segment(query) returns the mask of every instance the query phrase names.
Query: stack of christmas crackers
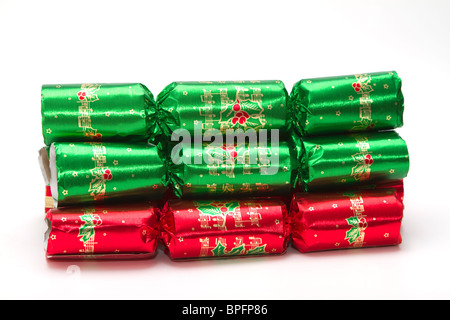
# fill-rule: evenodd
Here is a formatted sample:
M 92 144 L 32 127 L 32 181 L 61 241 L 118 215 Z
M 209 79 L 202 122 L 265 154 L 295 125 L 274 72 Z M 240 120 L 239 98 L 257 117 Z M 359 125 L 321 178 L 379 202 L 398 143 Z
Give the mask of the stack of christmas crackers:
M 143 84 L 101 84 L 43 85 L 41 98 L 42 124 L 45 146 L 38 154 L 46 184 L 46 257 L 51 258 L 149 258 L 155 256 L 159 242 L 172 260 L 281 254 L 287 250 L 289 241 L 302 252 L 355 247 L 391 245 L 401 243 L 400 226 L 403 214 L 403 181 L 408 171 L 408 152 L 404 142 L 392 129 L 402 126 L 403 102 L 400 79 L 394 71 L 370 74 L 303 80 L 297 83 L 289 96 L 282 81 L 245 81 L 175 82 L 169 85 L 155 98 Z

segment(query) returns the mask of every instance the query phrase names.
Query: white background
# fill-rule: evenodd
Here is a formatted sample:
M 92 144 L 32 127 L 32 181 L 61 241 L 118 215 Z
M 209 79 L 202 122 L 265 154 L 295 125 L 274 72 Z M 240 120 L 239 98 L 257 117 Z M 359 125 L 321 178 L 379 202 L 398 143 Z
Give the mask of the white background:
M 1 198 L 0 257 L 0 298 L 11 299 L 450 299 L 450 256 L 449 133 L 450 102 L 447 77 L 450 73 L 449 57 L 450 1 L 282 1 L 133 1 L 0 1 L 0 105 L 2 153 L 0 159 Z M 411 163 L 409 176 L 405 180 L 405 209 L 402 230 L 403 242 L 401 246 L 303 254 L 291 248 L 284 256 L 209 261 L 173 262 L 160 250 L 153 260 L 110 262 L 55 262 L 45 260 L 43 245 L 44 221 L 44 183 L 37 160 L 37 152 L 43 145 L 40 114 L 40 87 L 46 83 L 119 82 L 143 82 L 156 95 L 172 81 L 203 80 L 248 80 L 281 79 L 289 91 L 297 80 L 305 78 L 392 70 L 396 70 L 402 79 L 405 102 L 404 127 L 398 131 L 408 144 Z

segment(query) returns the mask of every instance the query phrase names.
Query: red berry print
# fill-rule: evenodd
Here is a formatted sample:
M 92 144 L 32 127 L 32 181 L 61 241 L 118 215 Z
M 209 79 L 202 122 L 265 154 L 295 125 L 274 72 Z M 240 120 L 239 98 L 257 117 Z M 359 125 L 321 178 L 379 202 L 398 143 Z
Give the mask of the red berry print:
M 370 124 L 372 125 L 368 125 L 367 128 L 367 129 L 371 129 L 374 128 L 374 124 Z
M 241 107 L 238 99 L 237 102 L 233 107 L 233 109 L 236 113 L 237 112 L 241 110 Z
M 102 136 L 102 134 L 98 133 L 96 134 L 95 134 L 92 138 L 96 140 L 101 140 Z
M 111 180 L 113 176 L 111 173 L 112 172 L 108 169 L 107 168 L 104 172 L 103 177 L 105 180 Z
M 102 224 L 102 220 L 101 220 L 100 216 L 96 215 L 93 216 L 93 221 L 94 225 L 100 225 Z
M 222 207 L 220 208 L 221 212 L 226 212 L 229 210 L 225 207 Z
M 234 115 L 231 121 L 233 125 L 234 125 L 239 122 L 239 124 L 244 125 L 248 118 L 249 118 L 249 114 L 246 112 L 242 110 L 239 100 L 237 100 L 237 102 L 233 107 Z
M 223 145 L 222 148 L 223 150 L 229 154 L 232 159 L 233 157 L 233 159 L 237 157 L 237 151 L 236 151 L 234 146 L 227 145 Z
M 80 100 L 84 100 L 86 97 L 86 92 L 84 91 L 79 91 L 77 94 L 77 95 L 79 99 Z
M 369 153 L 365 158 L 364 161 L 367 165 L 371 165 L 373 163 L 373 159 Z
M 359 92 L 361 89 L 361 84 L 356 82 L 352 84 L 352 86 L 356 92 Z

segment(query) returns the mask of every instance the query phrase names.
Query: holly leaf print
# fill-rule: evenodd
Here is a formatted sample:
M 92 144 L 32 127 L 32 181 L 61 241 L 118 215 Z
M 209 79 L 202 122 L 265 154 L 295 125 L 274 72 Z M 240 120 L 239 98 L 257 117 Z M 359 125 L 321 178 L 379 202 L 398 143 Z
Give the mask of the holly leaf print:
M 245 253 L 245 245 L 243 244 L 241 245 L 233 248 L 226 254 L 229 255 L 240 255 Z
M 250 116 L 256 114 L 260 114 L 264 111 L 260 104 L 255 102 L 247 101 L 242 101 L 241 104 L 242 109 L 247 112 L 248 112 Z
M 251 255 L 252 254 L 262 254 L 266 253 L 265 250 L 266 244 L 264 244 L 264 245 L 256 247 L 252 249 L 249 249 L 247 252 L 247 254 Z
M 211 215 L 221 215 L 222 212 L 221 212 L 220 208 L 219 208 L 212 206 L 198 206 L 197 208 L 201 213 Z
M 211 250 L 214 256 L 223 256 L 225 253 L 226 246 L 222 245 L 223 244 L 219 241 L 217 245 L 214 249 Z
M 351 229 L 346 232 L 346 235 L 345 240 L 348 240 L 349 244 L 351 244 L 355 242 L 360 235 L 359 229 L 355 227 L 352 227 Z

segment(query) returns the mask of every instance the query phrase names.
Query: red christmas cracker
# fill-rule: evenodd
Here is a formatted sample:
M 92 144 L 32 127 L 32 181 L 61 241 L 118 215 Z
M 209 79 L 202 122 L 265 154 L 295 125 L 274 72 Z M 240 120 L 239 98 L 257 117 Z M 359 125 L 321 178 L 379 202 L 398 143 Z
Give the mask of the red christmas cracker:
M 144 258 L 150 258 L 156 254 L 158 232 L 156 208 L 153 204 L 130 204 L 125 205 L 105 206 L 78 208 L 66 208 L 52 209 L 47 212 L 46 218 L 48 229 L 45 235 L 47 258 L 110 258 L 114 259 L 121 258 L 125 259 Z
M 161 231 L 160 235 L 162 243 L 166 246 L 166 253 L 173 259 L 188 259 L 218 257 L 227 257 L 251 255 L 280 254 L 285 253 L 289 232 L 286 206 L 283 202 L 276 200 L 249 200 L 199 200 L 195 201 L 185 200 L 172 200 L 167 202 L 162 211 L 161 222 Z
M 401 181 L 394 185 L 380 186 L 375 188 L 356 191 L 338 192 L 296 193 L 291 204 L 290 211 L 292 222 L 292 245 L 301 252 L 307 252 L 347 248 L 353 248 L 394 245 L 400 244 L 402 240 L 400 232 L 401 223 L 403 216 L 403 182 Z

